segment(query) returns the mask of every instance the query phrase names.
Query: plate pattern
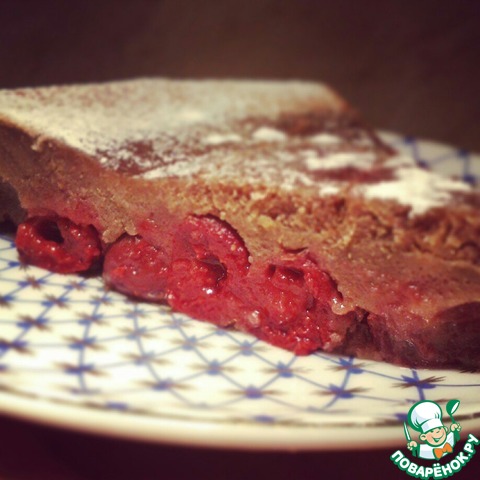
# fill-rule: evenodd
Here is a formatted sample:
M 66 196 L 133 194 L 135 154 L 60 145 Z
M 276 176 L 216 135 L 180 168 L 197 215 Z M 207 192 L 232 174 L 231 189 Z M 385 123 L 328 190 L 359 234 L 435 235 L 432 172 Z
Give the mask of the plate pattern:
M 374 431 L 383 427 L 400 425 L 405 419 L 410 405 L 423 398 L 443 403 L 452 398 L 459 398 L 463 402 L 457 420 L 472 420 L 477 427 L 480 419 L 480 373 L 408 369 L 376 362 L 318 353 L 305 357 L 298 357 L 241 333 L 221 329 L 170 311 L 167 307 L 134 301 L 105 288 L 99 279 L 72 275 L 62 276 L 19 263 L 11 236 L 0 235 L 0 409 L 19 398 L 31 400 L 33 410 L 38 400 L 56 405 L 60 416 L 64 405 L 87 411 L 112 412 L 124 416 L 171 420 L 180 426 L 200 422 L 228 425 L 248 425 L 254 435 L 255 429 L 273 425 L 306 428 L 328 427 L 346 429 L 360 426 Z M 480 174 L 480 159 L 468 152 L 443 145 L 385 133 L 384 138 L 398 149 L 414 155 L 418 162 L 427 164 L 440 171 L 474 182 Z

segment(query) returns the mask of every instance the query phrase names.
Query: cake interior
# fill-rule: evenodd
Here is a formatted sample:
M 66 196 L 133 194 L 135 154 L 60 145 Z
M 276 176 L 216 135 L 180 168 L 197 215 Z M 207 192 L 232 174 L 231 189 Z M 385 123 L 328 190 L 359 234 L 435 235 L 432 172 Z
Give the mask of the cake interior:
M 83 137 L 45 135 L 15 124 L 19 119 L 0 122 L 1 215 L 17 223 L 16 243 L 22 260 L 59 273 L 100 271 L 108 286 L 145 301 L 166 302 L 174 309 L 225 328 L 235 328 L 301 355 L 320 350 L 414 366 L 478 368 L 480 364 L 480 196 L 459 182 L 444 179 L 417 167 L 385 145 L 355 114 L 334 96 L 308 89 L 305 98 L 298 94 L 283 113 L 255 107 L 255 115 L 246 116 L 243 111 L 222 123 L 199 119 L 199 108 L 181 110 L 183 117 L 162 133 L 135 132 L 143 138 L 122 139 L 122 143 L 102 146 Z M 109 112 L 109 101 L 118 97 L 126 86 L 118 91 L 101 89 L 101 112 Z M 79 89 L 82 112 L 90 95 Z M 206 109 L 205 100 L 194 98 L 187 102 Z M 111 139 L 114 131 L 106 116 L 101 120 L 110 126 L 104 137 Z M 50 91 L 41 93 L 51 101 L 56 97 Z M 115 110 L 121 133 L 124 124 Z M 172 91 L 177 97 L 189 90 Z

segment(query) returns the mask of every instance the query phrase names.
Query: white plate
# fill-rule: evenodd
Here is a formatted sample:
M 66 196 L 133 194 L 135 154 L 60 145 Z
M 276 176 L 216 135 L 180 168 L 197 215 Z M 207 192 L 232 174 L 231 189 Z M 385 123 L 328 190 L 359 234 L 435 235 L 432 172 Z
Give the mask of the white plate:
M 0 241 L 0 411 L 52 425 L 135 439 L 191 445 L 257 449 L 333 449 L 384 447 L 405 444 L 402 424 L 411 405 L 421 399 L 433 399 L 443 405 L 453 397 L 462 401 L 455 420 L 461 421 L 464 433 L 480 431 L 480 374 L 453 371 L 413 370 L 375 362 L 322 354 L 298 357 L 243 334 L 218 329 L 206 323 L 195 321 L 161 306 L 133 302 L 113 292 L 105 291 L 99 279 L 56 275 L 40 269 L 20 266 L 12 241 L 4 235 Z M 470 179 L 480 174 L 480 158 L 448 146 L 385 134 L 385 138 L 397 148 L 407 151 L 441 171 Z

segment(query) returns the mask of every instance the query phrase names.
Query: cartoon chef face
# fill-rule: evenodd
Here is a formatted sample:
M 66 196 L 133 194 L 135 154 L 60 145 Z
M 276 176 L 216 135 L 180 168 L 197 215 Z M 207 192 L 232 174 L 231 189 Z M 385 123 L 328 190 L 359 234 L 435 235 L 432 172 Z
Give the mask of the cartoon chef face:
M 419 437 L 421 441 L 435 447 L 442 445 L 446 441 L 447 433 L 447 429 L 442 422 L 442 412 L 440 407 L 435 402 L 429 401 L 422 401 L 416 403 L 410 410 L 408 416 L 409 422 L 412 428 L 419 432 L 422 432 Z
M 440 446 L 446 441 L 447 435 L 447 428 L 443 426 L 444 427 L 438 427 L 431 430 L 419 436 L 420 440 L 430 445 L 435 447 Z

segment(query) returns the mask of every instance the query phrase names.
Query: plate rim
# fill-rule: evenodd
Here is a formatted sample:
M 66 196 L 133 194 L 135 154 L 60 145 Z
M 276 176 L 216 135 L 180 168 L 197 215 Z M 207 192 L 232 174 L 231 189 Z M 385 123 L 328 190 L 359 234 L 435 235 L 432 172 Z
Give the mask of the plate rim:
M 371 436 L 368 427 L 358 425 L 348 428 L 349 440 L 345 439 L 344 430 L 336 427 L 287 426 L 256 425 L 252 433 L 252 425 L 228 423 L 229 434 L 225 435 L 224 425 L 201 419 L 187 422 L 170 418 L 142 417 L 130 412 L 107 411 L 90 409 L 70 404 L 59 405 L 51 401 L 40 399 L 26 399 L 0 391 L 0 412 L 19 419 L 50 427 L 113 438 L 157 444 L 166 444 L 179 446 L 213 448 L 225 450 L 258 451 L 323 451 L 360 450 L 406 448 L 401 429 L 398 425 L 375 428 L 375 436 Z M 475 418 L 462 422 L 462 428 L 464 432 L 480 435 L 480 415 Z M 276 435 L 271 436 L 273 427 Z
M 74 403 L 58 402 L 51 398 L 30 397 L 6 391 L 0 391 L 0 413 L 9 415 L 16 418 L 56 428 L 131 440 L 175 445 L 227 449 L 278 451 L 307 451 L 359 449 L 374 449 L 400 447 L 405 444 L 399 425 L 376 425 L 370 426 L 363 424 L 348 425 L 348 440 L 344 439 L 346 427 L 314 425 L 290 425 L 237 422 L 233 420 L 226 422 L 216 422 L 210 419 L 193 418 L 188 420 L 148 415 L 143 416 L 131 411 L 120 411 L 102 409 Z M 462 421 L 463 430 L 476 435 L 480 430 L 480 412 L 467 419 Z M 414 137 L 410 137 L 420 144 L 457 148 L 448 144 L 432 140 Z M 406 136 L 395 132 L 379 130 L 380 137 L 391 137 L 386 141 L 403 140 Z M 474 152 L 468 152 L 472 158 L 480 160 L 480 155 Z M 225 424 L 228 424 L 228 435 L 225 434 Z M 276 432 L 272 436 L 272 428 Z

